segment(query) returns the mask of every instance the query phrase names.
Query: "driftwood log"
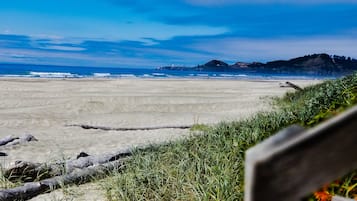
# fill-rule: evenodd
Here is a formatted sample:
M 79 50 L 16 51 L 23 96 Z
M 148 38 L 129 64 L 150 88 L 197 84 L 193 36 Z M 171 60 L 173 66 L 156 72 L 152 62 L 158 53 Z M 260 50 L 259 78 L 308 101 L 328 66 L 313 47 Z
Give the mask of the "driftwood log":
M 20 144 L 26 143 L 32 141 L 38 141 L 33 135 L 27 134 L 23 136 L 22 136 L 17 139 L 16 139 L 13 141 L 6 144 L 6 146 L 8 146 Z
M 0 140 L 0 146 L 6 145 L 7 144 L 15 140 L 16 139 L 20 139 L 18 137 L 14 137 L 10 135 L 5 137 L 1 139 Z
M 32 141 L 38 141 L 33 135 L 27 134 L 26 135 L 19 137 L 7 136 L 1 139 L 0 140 L 0 146 L 9 146 L 14 145 L 21 144 Z
M 10 135 L 5 137 L 1 139 L 0 140 L 0 146 L 10 146 L 19 144 L 23 144 L 32 141 L 38 141 L 33 135 L 27 134 L 26 135 L 19 137 L 14 137 Z M 0 152 L 0 156 L 9 156 L 4 152 Z
M 280 83 L 280 85 L 279 83 L 280 87 L 290 87 L 296 89 L 294 90 L 302 91 L 303 89 L 299 86 L 288 81 L 284 83 Z
M 72 127 L 80 127 L 84 129 L 96 129 L 108 131 L 110 130 L 117 131 L 126 131 L 145 130 L 149 130 L 168 129 L 187 129 L 192 128 L 192 125 L 174 126 L 165 126 L 147 127 L 138 127 L 134 128 L 129 127 L 125 128 L 126 127 L 121 128 L 109 127 L 101 126 L 97 126 L 78 124 L 70 124 L 65 126 Z
M 42 180 L 38 182 L 31 182 L 19 187 L 14 188 L 10 189 L 0 190 L 0 201 L 26 200 L 34 197 L 42 193 L 49 192 L 64 185 L 71 184 L 81 184 L 89 181 L 95 178 L 101 177 L 107 175 L 111 171 L 118 170 L 118 171 L 122 170 L 125 159 L 121 159 L 115 161 L 89 167 L 74 171 L 70 173 L 61 176 L 57 176 L 49 179 Z
M 70 173 L 78 169 L 82 169 L 91 166 L 98 165 L 124 158 L 131 155 L 131 150 L 127 150 L 121 151 L 111 154 L 107 154 L 98 156 L 91 156 L 83 152 L 78 155 L 76 159 L 72 159 L 65 161 L 57 162 L 48 164 L 40 163 L 35 163 L 23 161 L 16 162 L 14 167 L 12 167 L 4 171 L 4 175 L 8 180 L 13 181 L 20 181 L 27 182 L 44 179 L 52 177 L 61 175 L 66 173 Z

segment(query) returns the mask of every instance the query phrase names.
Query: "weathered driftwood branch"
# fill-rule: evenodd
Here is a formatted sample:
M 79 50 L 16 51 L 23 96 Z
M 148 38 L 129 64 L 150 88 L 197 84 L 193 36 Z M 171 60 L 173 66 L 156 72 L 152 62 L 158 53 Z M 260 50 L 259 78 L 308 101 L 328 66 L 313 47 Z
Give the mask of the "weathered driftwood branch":
M 17 137 L 7 136 L 2 139 L 0 139 L 0 146 L 8 146 L 20 144 L 32 141 L 38 141 L 33 135 L 27 134 L 26 135 L 19 137 Z
M 1 139 L 0 140 L 0 146 L 10 146 L 19 144 L 23 144 L 32 141 L 38 141 L 35 137 L 29 134 L 26 134 L 26 135 L 19 137 L 14 137 L 10 135 L 5 137 Z M 0 152 L 0 156 L 6 156 L 8 155 L 4 152 Z
M 80 157 L 76 159 L 70 160 L 65 163 L 65 168 L 67 172 L 71 172 L 76 169 L 79 169 L 94 165 L 102 164 L 113 161 L 130 156 L 132 153 L 133 152 L 129 149 L 121 151 L 111 154 L 107 154 L 96 156 L 92 156 Z
M 132 153 L 134 149 L 125 149 L 127 150 L 122 150 L 115 153 L 98 156 L 90 156 L 82 151 L 75 159 L 69 160 L 65 162 L 61 162 L 48 165 L 44 164 L 24 162 L 18 162 L 16 167 L 20 167 L 20 164 L 25 164 L 23 168 L 8 170 L 7 174 L 13 177 L 16 175 L 21 177 L 27 174 L 25 171 L 33 171 L 27 176 L 33 175 L 33 178 L 39 179 L 39 177 L 36 178 L 35 175 L 43 174 L 40 182 L 32 182 L 26 183 L 22 186 L 11 189 L 0 190 L 0 201 L 5 200 L 24 200 L 29 199 L 43 193 L 48 192 L 67 184 L 81 184 L 89 181 L 95 177 L 104 176 L 108 173 L 114 170 L 123 170 L 125 162 Z M 148 148 L 146 145 L 142 147 L 135 147 L 140 150 Z M 41 180 L 44 178 L 53 176 L 52 178 Z
M 38 141 L 33 135 L 27 134 L 23 136 L 22 136 L 17 139 L 16 139 L 13 141 L 6 144 L 6 146 L 8 146 L 20 144 L 26 143 L 32 141 Z
M 288 81 L 284 83 L 280 83 L 280 85 L 279 83 L 280 87 L 289 87 L 294 88 L 294 89 L 299 91 L 303 90 L 301 87 Z
M 5 137 L 1 139 L 0 140 L 0 146 L 6 145 L 7 144 L 15 140 L 16 139 L 20 139 L 18 137 L 14 137 L 10 135 Z
M 86 153 L 82 152 L 78 155 L 76 159 L 72 159 L 65 161 L 61 162 L 57 162 L 50 164 L 45 164 L 22 161 L 17 162 L 14 167 L 12 167 L 4 171 L 4 176 L 11 181 L 19 181 L 28 182 L 36 180 L 48 178 L 61 175 L 66 173 L 70 173 L 77 169 L 82 169 L 90 166 L 102 164 L 120 159 L 131 155 L 131 150 L 126 150 L 118 152 L 112 154 L 108 154 L 97 156 L 90 156 Z
M 0 201 L 26 200 L 34 197 L 42 193 L 48 192 L 60 187 L 63 185 L 72 184 L 81 184 L 89 181 L 96 177 L 101 177 L 107 175 L 110 171 L 117 170 L 121 170 L 126 159 L 121 159 L 115 161 L 78 170 L 68 174 L 62 176 L 58 176 L 48 179 L 37 182 L 26 183 L 25 185 L 18 187 L 4 190 L 0 190 Z
M 132 127 L 122 128 L 109 127 L 99 126 L 85 125 L 79 124 L 71 124 L 66 126 L 76 127 L 80 127 L 84 129 L 96 129 L 108 131 L 110 130 L 119 131 L 127 131 L 144 130 L 149 130 L 166 129 L 188 129 L 192 127 L 192 125 L 173 126 L 165 126 L 147 127 L 142 127 L 130 128 Z

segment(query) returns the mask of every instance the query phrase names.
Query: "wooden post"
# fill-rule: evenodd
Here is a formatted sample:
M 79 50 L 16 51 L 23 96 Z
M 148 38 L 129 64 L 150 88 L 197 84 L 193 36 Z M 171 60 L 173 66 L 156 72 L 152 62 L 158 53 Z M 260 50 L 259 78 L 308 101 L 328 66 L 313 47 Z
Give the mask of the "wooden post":
M 299 131 L 296 126 L 295 129 L 285 130 L 246 151 L 245 172 L 245 201 L 264 201 L 268 200 L 281 201 L 297 201 L 306 196 L 325 184 L 343 176 L 353 170 L 357 169 L 357 106 L 342 114 L 304 132 Z

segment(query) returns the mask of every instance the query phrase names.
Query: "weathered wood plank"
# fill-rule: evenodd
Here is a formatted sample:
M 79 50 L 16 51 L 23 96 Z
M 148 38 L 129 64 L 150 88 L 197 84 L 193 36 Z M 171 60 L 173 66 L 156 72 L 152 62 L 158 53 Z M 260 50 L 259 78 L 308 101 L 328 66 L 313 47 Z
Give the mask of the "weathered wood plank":
M 357 201 L 352 199 L 351 199 L 338 196 L 333 196 L 332 199 L 332 201 Z
M 281 132 L 252 148 L 246 152 L 245 196 L 245 201 L 264 201 L 268 200 L 281 201 L 296 201 L 316 190 L 323 185 L 336 179 L 357 168 L 357 106 L 342 114 L 323 123 L 316 127 L 299 134 L 291 135 L 290 132 Z

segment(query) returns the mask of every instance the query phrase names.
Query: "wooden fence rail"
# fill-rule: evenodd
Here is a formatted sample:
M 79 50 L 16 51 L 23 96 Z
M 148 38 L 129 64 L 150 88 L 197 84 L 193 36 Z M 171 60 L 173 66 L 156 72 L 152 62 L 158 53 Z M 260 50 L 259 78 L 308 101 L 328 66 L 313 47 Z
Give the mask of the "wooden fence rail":
M 298 201 L 309 194 L 321 187 L 325 184 L 345 175 L 349 172 L 357 169 L 357 106 L 350 109 L 344 113 L 321 124 L 311 129 L 307 130 L 295 125 L 280 132 L 259 144 L 246 151 L 245 172 L 245 201 Z M 334 197 L 334 201 L 351 200 L 344 198 L 338 197 Z

